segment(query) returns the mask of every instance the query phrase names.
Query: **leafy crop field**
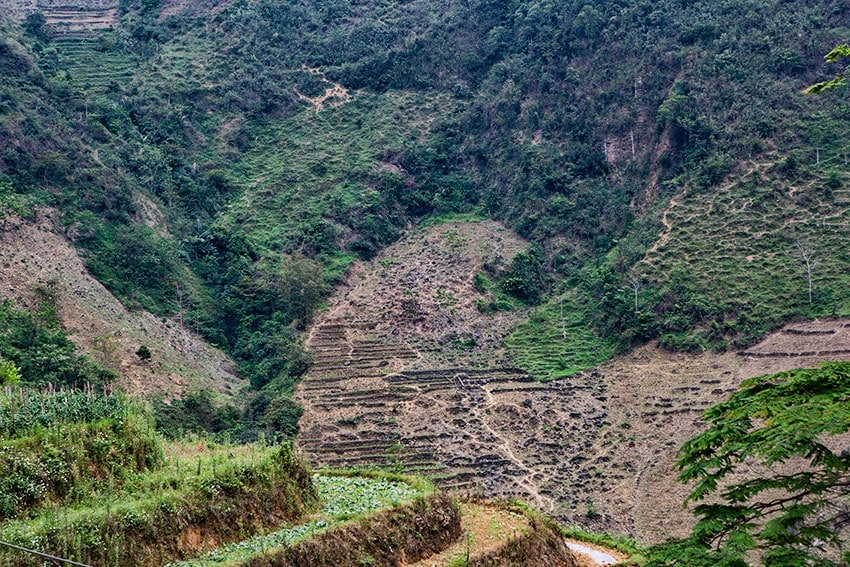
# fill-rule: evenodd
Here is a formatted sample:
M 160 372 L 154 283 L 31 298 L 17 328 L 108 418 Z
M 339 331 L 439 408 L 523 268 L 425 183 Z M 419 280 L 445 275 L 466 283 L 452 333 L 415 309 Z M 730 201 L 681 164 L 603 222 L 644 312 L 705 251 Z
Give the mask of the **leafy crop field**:
M 237 566 L 255 556 L 289 545 L 347 521 L 368 515 L 383 508 L 396 506 L 424 494 L 423 490 L 403 481 L 386 478 L 373 478 L 357 476 L 340 476 L 315 473 L 313 480 L 322 503 L 322 509 L 311 520 L 246 540 L 222 546 L 194 560 L 172 563 L 167 567 Z

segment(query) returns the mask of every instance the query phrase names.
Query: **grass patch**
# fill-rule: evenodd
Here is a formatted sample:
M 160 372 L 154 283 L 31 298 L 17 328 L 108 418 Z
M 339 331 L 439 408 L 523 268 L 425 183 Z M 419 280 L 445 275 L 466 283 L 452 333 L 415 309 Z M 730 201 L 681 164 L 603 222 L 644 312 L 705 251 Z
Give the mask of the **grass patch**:
M 837 317 L 850 315 L 850 258 L 843 243 L 850 237 L 850 204 L 835 192 L 824 189 L 830 174 L 842 174 L 846 166 L 835 163 L 821 172 L 813 165 L 806 180 L 783 180 L 758 169 L 740 174 L 729 183 L 708 193 L 685 194 L 677 197 L 677 205 L 666 212 L 666 220 L 672 227 L 665 242 L 647 254 L 647 260 L 636 268 L 645 282 L 639 300 L 652 311 L 664 345 L 683 350 L 738 348 L 752 344 L 769 331 L 795 318 Z M 809 302 L 805 265 L 797 244 L 809 248 L 812 253 L 812 298 Z
M 586 324 L 589 319 L 586 307 L 580 302 L 575 292 L 571 291 L 550 301 L 536 309 L 527 322 L 520 325 L 507 337 L 506 344 L 514 363 L 539 380 L 553 380 L 570 376 L 580 371 L 596 366 L 615 355 L 616 346 L 599 335 Z
M 235 201 L 220 222 L 244 228 L 257 249 L 269 255 L 300 253 L 320 257 L 325 261 L 329 275 L 340 274 L 355 253 L 368 256 L 397 238 L 399 228 L 387 219 L 399 216 L 392 203 L 398 191 L 404 191 L 399 175 L 386 156 L 398 155 L 406 145 L 414 143 L 426 132 L 434 115 L 455 104 L 447 97 L 431 98 L 408 92 L 390 92 L 382 94 L 357 93 L 352 102 L 317 113 L 310 109 L 305 109 L 290 116 L 254 126 L 257 150 L 250 150 L 227 169 L 232 185 L 246 188 L 242 198 Z M 339 245 L 347 241 L 345 254 L 339 254 Z

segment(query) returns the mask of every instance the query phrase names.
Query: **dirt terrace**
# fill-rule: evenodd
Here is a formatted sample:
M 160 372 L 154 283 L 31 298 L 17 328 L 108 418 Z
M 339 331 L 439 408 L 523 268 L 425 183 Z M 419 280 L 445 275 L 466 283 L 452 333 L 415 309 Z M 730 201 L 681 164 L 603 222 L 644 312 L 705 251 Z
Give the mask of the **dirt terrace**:
M 474 273 L 498 255 L 505 264 L 525 244 L 495 223 L 453 223 L 421 231 L 392 247 L 373 262 L 356 265 L 348 284 L 339 290 L 327 314 L 316 322 L 307 344 L 316 361 L 296 393 L 306 411 L 301 423 L 300 445 L 315 466 L 381 466 L 432 475 L 440 485 L 487 497 L 522 498 L 559 520 L 628 535 L 649 543 L 687 531 L 691 515 L 680 506 L 688 489 L 675 483 L 675 452 L 682 443 L 702 429 L 701 411 L 725 398 L 745 378 L 850 357 L 848 321 L 826 321 L 791 325 L 743 353 L 684 355 L 649 345 L 591 371 L 558 382 L 542 383 L 513 366 L 501 342 L 524 313 L 481 315 L 473 305 L 482 296 L 471 284 Z

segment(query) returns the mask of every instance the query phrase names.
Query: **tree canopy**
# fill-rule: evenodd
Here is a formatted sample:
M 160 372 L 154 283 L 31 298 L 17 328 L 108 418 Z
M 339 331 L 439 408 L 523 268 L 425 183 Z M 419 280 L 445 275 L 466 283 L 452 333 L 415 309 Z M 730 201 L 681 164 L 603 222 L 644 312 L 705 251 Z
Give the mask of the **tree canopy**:
M 850 523 L 850 455 L 844 435 L 850 431 L 850 362 L 834 362 L 812 369 L 803 369 L 747 380 L 729 400 L 708 409 L 704 415 L 710 428 L 682 446 L 679 456 L 680 481 L 695 483 L 686 502 L 700 502 L 693 510 L 699 519 L 689 539 L 662 547 L 658 556 L 650 565 L 672 565 L 686 556 L 693 557 L 695 565 L 746 565 L 744 558 L 754 553 L 761 553 L 763 564 L 770 566 L 838 565 L 850 560 L 850 550 L 846 549 L 846 531 Z

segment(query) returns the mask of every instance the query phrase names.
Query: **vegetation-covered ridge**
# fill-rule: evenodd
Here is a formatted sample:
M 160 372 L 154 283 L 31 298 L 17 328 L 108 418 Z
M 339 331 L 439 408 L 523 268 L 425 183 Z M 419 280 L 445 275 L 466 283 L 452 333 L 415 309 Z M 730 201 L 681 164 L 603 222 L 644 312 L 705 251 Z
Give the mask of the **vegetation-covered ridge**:
M 592 326 L 605 353 L 660 336 L 669 347 L 691 349 L 746 344 L 787 318 L 841 312 L 843 258 L 832 242 L 818 240 L 820 228 L 797 219 L 829 214 L 840 236 L 844 168 L 840 150 L 846 108 L 837 97 L 827 103 L 805 100 L 798 91 L 823 75 L 821 56 L 842 36 L 847 7 L 836 1 L 790 8 L 777 2 L 581 2 L 549 4 L 526 0 L 506 4 L 489 2 L 322 4 L 257 2 L 186 7 L 179 3 L 129 2 L 121 4 L 115 31 L 82 42 L 61 40 L 35 16 L 21 26 L 4 23 L 0 181 L 5 205 L 23 211 L 39 201 L 62 208 L 66 234 L 87 252 L 89 269 L 128 304 L 175 315 L 230 351 L 260 394 L 254 410 L 260 421 L 308 363 L 298 344 L 298 333 L 355 256 L 369 257 L 422 217 L 462 211 L 500 218 L 543 247 L 538 272 L 514 288 L 534 301 L 567 293 L 576 298 L 584 327 Z M 796 240 L 810 244 L 824 260 L 815 271 L 811 303 L 795 274 L 768 269 Z M 708 278 L 702 266 L 680 265 L 690 234 L 710 234 L 703 262 L 722 264 L 721 279 Z M 756 211 L 766 206 L 782 224 L 731 232 L 738 211 Z M 729 191 L 729 204 L 706 216 L 699 200 L 720 188 Z M 749 170 L 745 163 L 767 164 L 753 182 L 728 183 Z M 688 204 L 663 212 L 668 199 L 685 191 Z M 576 334 L 578 352 L 596 342 Z M 316 105 L 330 91 L 338 105 Z M 697 205 L 681 223 L 672 215 Z M 768 309 L 756 289 L 773 295 Z M 93 69 L 114 71 L 114 77 L 102 78 Z M 800 231 L 787 237 L 782 226 Z

